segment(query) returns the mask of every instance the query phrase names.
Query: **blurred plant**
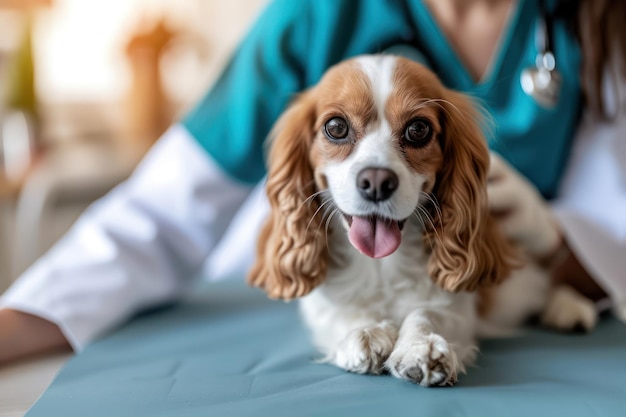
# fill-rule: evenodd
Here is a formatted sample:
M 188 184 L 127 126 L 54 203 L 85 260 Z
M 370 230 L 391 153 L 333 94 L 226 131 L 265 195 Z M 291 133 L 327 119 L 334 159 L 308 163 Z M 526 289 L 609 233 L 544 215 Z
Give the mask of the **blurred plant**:
M 28 16 L 25 20 L 24 31 L 20 44 L 16 50 L 14 58 L 12 59 L 11 66 L 8 72 L 8 88 L 6 100 L 6 108 L 14 110 L 20 110 L 28 114 L 32 117 L 37 117 L 37 100 L 35 88 L 35 73 L 32 49 L 32 17 Z

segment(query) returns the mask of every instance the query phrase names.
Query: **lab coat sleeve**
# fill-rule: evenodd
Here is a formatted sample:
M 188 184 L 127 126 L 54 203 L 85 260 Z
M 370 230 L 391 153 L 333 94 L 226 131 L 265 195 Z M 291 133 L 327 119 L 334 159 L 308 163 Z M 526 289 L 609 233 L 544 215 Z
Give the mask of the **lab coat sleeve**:
M 626 83 L 623 77 L 616 76 L 619 72 L 613 71 L 605 78 L 608 101 L 604 103 L 616 117 L 610 122 L 599 121 L 587 113 L 575 138 L 569 163 L 559 193 L 559 197 L 554 204 L 555 212 L 570 246 L 583 265 L 610 297 L 614 311 L 618 317 L 626 322 L 626 104 Z
M 205 259 L 224 232 L 232 217 L 252 189 L 227 177 L 183 126 L 175 125 L 167 131 L 147 155 L 130 178 L 88 209 L 64 238 L 19 278 L 0 299 L 0 308 L 11 308 L 43 317 L 57 324 L 77 352 L 103 332 L 120 323 L 142 308 L 175 299 L 188 288 L 192 277 L 200 270 Z

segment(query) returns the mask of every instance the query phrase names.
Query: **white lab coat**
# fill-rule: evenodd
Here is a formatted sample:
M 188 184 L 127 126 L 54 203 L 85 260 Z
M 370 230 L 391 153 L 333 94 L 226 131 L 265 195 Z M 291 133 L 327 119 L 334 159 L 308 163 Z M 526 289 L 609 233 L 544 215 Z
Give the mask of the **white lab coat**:
M 610 296 L 615 312 L 622 320 L 626 321 L 626 118 L 612 124 L 598 123 L 587 118 L 583 123 L 577 136 L 570 162 L 560 189 L 559 197 L 552 205 L 569 244 L 585 268 L 596 280 Z
M 0 300 L 0 307 L 7 307 L 38 315 L 58 324 L 76 352 L 105 331 L 122 322 L 142 308 L 178 298 L 189 288 L 193 277 L 203 274 L 213 280 L 231 276 L 242 279 L 253 258 L 256 235 L 268 208 L 260 185 L 254 190 L 227 177 L 183 127 L 177 125 L 168 130 L 148 154 L 129 180 L 90 207 L 66 236 L 16 281 Z M 554 209 L 570 244 L 584 265 L 611 296 L 616 314 L 626 321 L 626 119 L 623 113 L 616 123 L 608 124 L 596 123 L 586 116 L 576 136 L 572 155 Z M 607 88 L 618 92 L 613 98 L 612 107 L 626 108 L 624 82 L 619 83 L 619 90 L 610 81 Z
M 103 332 L 122 322 L 141 308 L 175 299 L 185 292 L 224 233 L 233 216 L 251 191 L 251 187 L 241 185 L 228 178 L 181 125 L 169 129 L 147 155 L 130 178 L 90 207 L 62 240 L 21 276 L 5 293 L 0 300 L 0 307 L 7 307 L 44 317 L 59 326 L 74 349 L 78 351 Z
M 575 137 L 571 154 L 557 198 L 553 203 L 553 207 L 569 244 L 584 267 L 610 296 L 614 313 L 626 323 L 626 80 L 623 76 L 625 63 L 616 58 L 604 74 L 604 104 L 609 113 L 614 116 L 612 122 L 602 122 L 595 119 L 589 114 L 585 114 Z

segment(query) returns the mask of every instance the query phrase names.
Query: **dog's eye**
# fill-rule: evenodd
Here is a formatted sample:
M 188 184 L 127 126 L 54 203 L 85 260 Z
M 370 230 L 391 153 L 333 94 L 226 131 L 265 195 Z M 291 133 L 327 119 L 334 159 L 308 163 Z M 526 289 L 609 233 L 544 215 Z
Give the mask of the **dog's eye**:
M 332 140 L 339 140 L 343 139 L 347 137 L 349 132 L 349 127 L 347 121 L 340 117 L 334 117 L 328 121 L 327 121 L 324 127 L 325 133 L 328 138 Z
M 432 136 L 432 128 L 429 122 L 424 119 L 414 119 L 406 126 L 404 138 L 411 146 L 421 147 L 427 145 L 430 140 Z

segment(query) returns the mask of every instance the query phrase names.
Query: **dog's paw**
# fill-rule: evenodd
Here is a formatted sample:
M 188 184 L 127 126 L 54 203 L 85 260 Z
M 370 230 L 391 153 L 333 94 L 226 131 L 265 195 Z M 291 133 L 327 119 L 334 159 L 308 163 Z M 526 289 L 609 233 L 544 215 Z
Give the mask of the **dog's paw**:
M 590 300 L 580 294 L 570 287 L 565 285 L 562 285 L 554 288 L 551 294 L 546 307 L 542 315 L 541 320 L 543 324 L 561 331 L 571 331 L 581 329 L 585 331 L 589 331 L 593 329 L 597 323 L 598 315 L 594 303 Z
M 454 385 L 457 381 L 457 374 L 463 369 L 454 350 L 450 346 L 447 341 L 437 334 L 431 334 L 409 343 L 404 343 L 393 351 L 386 363 L 386 367 L 393 376 L 424 386 L 441 386 Z
M 384 321 L 374 326 L 355 330 L 352 330 L 328 359 L 328 360 L 337 366 L 351 372 L 362 374 L 368 373 L 375 374 L 381 374 L 384 370 L 384 363 L 392 351 L 396 341 L 398 333 L 397 326 L 389 321 Z

